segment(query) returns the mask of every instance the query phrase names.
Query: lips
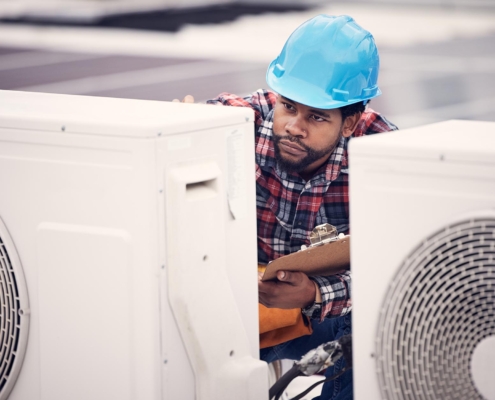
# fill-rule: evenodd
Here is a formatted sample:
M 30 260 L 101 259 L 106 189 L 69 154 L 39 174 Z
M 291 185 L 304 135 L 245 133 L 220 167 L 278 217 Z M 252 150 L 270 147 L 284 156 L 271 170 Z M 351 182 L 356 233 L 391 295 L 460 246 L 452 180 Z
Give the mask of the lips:
M 286 140 L 281 140 L 279 143 L 280 148 L 285 152 L 291 155 L 298 156 L 304 155 L 307 153 L 306 150 L 291 142 Z

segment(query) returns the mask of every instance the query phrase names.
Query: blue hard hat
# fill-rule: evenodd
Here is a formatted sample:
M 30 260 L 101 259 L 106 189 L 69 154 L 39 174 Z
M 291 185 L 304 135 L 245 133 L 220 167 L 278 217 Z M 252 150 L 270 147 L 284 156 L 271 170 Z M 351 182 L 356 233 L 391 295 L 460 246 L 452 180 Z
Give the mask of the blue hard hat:
M 372 35 L 361 27 L 349 16 L 340 16 L 318 15 L 299 26 L 289 37 L 280 54 L 269 66 L 266 77 L 269 88 L 289 99 L 308 106 L 324 109 L 338 108 L 362 101 L 366 101 L 381 94 L 377 84 L 379 65 L 379 55 Z

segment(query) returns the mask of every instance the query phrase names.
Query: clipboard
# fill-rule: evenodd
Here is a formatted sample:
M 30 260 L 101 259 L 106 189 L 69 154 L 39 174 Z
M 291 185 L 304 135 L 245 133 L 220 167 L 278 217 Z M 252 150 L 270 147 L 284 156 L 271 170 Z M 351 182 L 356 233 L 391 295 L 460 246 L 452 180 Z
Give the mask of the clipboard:
M 348 235 L 333 241 L 315 246 L 311 246 L 303 250 L 279 258 L 268 264 L 261 281 L 275 280 L 278 270 L 291 271 L 298 271 L 306 273 L 309 276 L 326 276 L 344 272 L 350 269 L 350 236 Z

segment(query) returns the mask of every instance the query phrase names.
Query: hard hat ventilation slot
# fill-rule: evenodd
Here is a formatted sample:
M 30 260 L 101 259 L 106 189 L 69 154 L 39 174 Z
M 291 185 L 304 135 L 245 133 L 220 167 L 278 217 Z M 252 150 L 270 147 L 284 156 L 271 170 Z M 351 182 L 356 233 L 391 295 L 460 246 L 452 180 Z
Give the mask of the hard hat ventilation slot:
M 285 69 L 281 65 L 277 63 L 274 68 L 273 70 L 273 74 L 277 77 L 279 78 L 285 73 Z
M 336 101 L 340 101 L 347 102 L 349 99 L 349 93 L 350 92 L 337 89 L 332 89 L 332 99 Z
M 376 85 L 370 88 L 366 88 L 362 90 L 362 97 L 364 98 L 371 97 L 375 96 L 378 90 L 378 86 Z

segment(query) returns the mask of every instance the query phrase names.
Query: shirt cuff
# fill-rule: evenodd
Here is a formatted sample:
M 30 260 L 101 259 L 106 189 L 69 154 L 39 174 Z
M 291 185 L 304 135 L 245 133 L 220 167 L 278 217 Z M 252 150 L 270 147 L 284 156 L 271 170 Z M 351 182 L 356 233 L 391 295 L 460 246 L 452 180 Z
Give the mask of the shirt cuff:
M 308 317 L 314 319 L 320 319 L 321 315 L 322 304 L 314 302 L 313 304 L 304 308 L 302 308 L 302 313 Z

